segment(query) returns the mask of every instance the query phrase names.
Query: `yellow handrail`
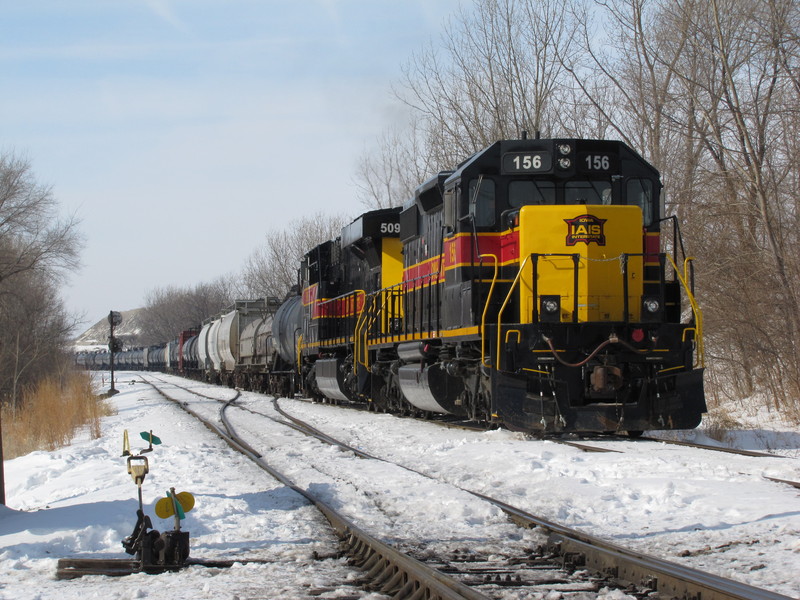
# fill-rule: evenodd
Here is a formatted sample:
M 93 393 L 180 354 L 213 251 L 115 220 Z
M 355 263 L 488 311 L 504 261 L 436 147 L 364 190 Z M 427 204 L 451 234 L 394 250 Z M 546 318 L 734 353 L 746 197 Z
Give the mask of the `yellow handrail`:
M 492 258 L 494 261 L 494 272 L 491 285 L 487 297 L 481 319 L 481 328 L 480 332 L 481 338 L 482 365 L 485 367 L 490 367 L 486 363 L 485 341 L 486 337 L 485 332 L 485 323 L 490 303 L 498 276 L 498 259 L 496 255 L 492 254 L 481 254 L 479 258 Z
M 358 365 L 363 364 L 366 368 L 367 365 L 365 360 L 362 364 L 361 358 L 361 354 L 364 352 L 364 348 L 366 345 L 366 334 L 364 334 L 363 344 L 361 338 L 362 331 L 364 331 L 366 326 L 367 316 L 368 311 L 367 306 L 368 299 L 374 299 L 374 295 L 371 295 L 365 298 L 365 304 L 364 309 L 358 316 L 354 333 L 354 352 L 355 356 L 354 365 L 354 371 L 356 375 L 358 372 Z
M 333 298 L 318 301 L 317 303 L 319 307 L 337 302 L 339 301 L 346 300 L 345 307 L 346 311 L 350 308 L 350 297 L 352 297 L 353 304 L 352 309 L 355 315 L 358 309 L 357 302 L 359 294 L 363 295 L 366 299 L 366 292 L 360 288 L 356 290 L 352 290 L 346 293 Z
M 531 258 L 532 255 L 528 255 L 522 263 L 505 299 L 498 313 L 497 330 L 497 346 L 496 344 L 497 364 L 493 367 L 499 371 L 500 369 L 500 360 L 501 352 L 500 352 L 502 336 L 501 335 L 501 325 L 502 315 L 514 291 L 518 284 L 525 266 Z
M 667 257 L 686 293 L 694 314 L 695 324 L 695 328 L 687 328 L 686 332 L 693 329 L 695 332 L 695 338 L 697 350 L 697 363 L 700 367 L 704 367 L 703 319 L 701 310 L 688 284 L 688 271 L 689 263 L 695 259 L 692 257 L 686 257 L 683 266 L 683 276 L 677 265 L 671 256 L 667 253 Z
M 369 329 L 381 313 L 385 312 L 385 306 L 388 299 L 388 294 L 384 293 L 391 288 L 385 288 L 368 296 L 373 299 L 373 306 L 375 306 L 374 300 L 379 293 L 383 296 L 384 300 L 378 309 L 367 311 L 365 302 L 365 309 L 362 313 L 363 317 L 357 324 L 356 331 L 356 336 L 360 341 L 363 334 L 363 341 L 360 351 L 356 350 L 355 361 L 356 366 L 355 368 L 357 374 L 357 365 L 360 364 L 369 369 L 368 355 L 369 357 L 368 343 Z
M 297 363 L 297 372 L 300 376 L 302 373 L 302 360 L 301 353 L 303 337 L 302 333 L 297 337 L 296 351 L 297 359 L 296 357 Z

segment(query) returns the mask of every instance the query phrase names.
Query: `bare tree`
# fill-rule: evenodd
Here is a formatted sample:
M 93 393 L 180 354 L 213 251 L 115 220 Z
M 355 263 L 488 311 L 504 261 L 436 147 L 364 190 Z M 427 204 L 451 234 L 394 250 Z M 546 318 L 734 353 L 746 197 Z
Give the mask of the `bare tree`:
M 15 274 L 12 280 L 14 286 L 0 282 L 0 394 L 16 409 L 23 390 L 52 373 L 59 373 L 67 359 L 67 350 L 75 322 L 67 313 L 57 296 L 55 286 L 48 273 L 36 269 Z
M 0 401 L 8 401 L 15 407 L 23 389 L 50 374 L 59 372 L 64 365 L 68 338 L 75 323 L 67 314 L 57 294 L 57 284 L 72 270 L 77 269 L 81 240 L 75 218 L 59 219 L 58 205 L 50 189 L 38 183 L 27 160 L 3 152 L 0 156 Z
M 46 271 L 55 277 L 76 269 L 79 264 L 79 252 L 81 248 L 81 239 L 75 218 L 60 219 L 58 215 L 58 205 L 50 189 L 36 182 L 30 163 L 26 160 L 7 154 L 0 154 L 0 282 L 20 273 L 36 269 Z
M 438 45 L 431 44 L 413 57 L 405 68 L 403 81 L 398 95 L 421 116 L 430 153 L 437 167 L 450 167 L 474 152 L 500 139 L 517 137 L 522 130 L 551 134 L 558 121 L 559 90 L 566 81 L 566 73 L 559 58 L 570 55 L 575 28 L 571 14 L 564 10 L 563 3 L 555 0 L 475 0 L 472 10 L 462 9 L 446 28 Z
M 794 250 L 798 241 L 798 161 L 796 153 L 800 90 L 798 74 L 798 3 L 792 0 L 753 2 L 749 0 L 611 0 L 595 3 L 595 15 L 611 34 L 603 39 L 587 18 L 583 33 L 584 60 L 564 64 L 573 75 L 582 101 L 623 139 L 638 149 L 663 172 L 671 209 L 683 219 L 698 260 L 699 290 L 704 301 L 715 382 L 725 382 L 743 395 L 761 388 L 778 392 L 785 401 L 800 391 L 800 350 L 796 345 L 800 330 L 800 265 Z M 604 86 L 610 93 L 597 94 Z M 611 45 L 614 52 L 602 52 Z
M 460 10 L 444 29 L 441 38 L 428 44 L 409 60 L 394 93 L 412 110 L 408 125 L 389 128 L 362 161 L 357 176 L 362 202 L 369 207 L 399 206 L 410 196 L 416 186 L 439 171 L 451 168 L 473 153 L 499 139 L 518 137 L 523 130 L 552 134 L 562 127 L 560 107 L 569 91 L 568 74 L 562 64 L 572 53 L 575 32 L 574 13 L 565 10 L 563 2 L 555 0 L 474 0 L 473 4 Z
M 387 129 L 368 152 L 364 154 L 359 165 L 355 180 L 361 202 L 368 208 L 386 208 L 400 206 L 408 199 L 412 197 L 417 186 L 428 177 L 430 173 L 436 172 L 436 166 L 422 136 L 421 126 L 418 116 L 412 115 L 408 123 L 394 125 Z
M 345 215 L 331 215 L 319 212 L 293 221 L 284 229 L 275 229 L 268 233 L 264 244 L 251 253 L 244 266 L 242 276 L 244 287 L 251 297 L 274 297 L 283 298 L 297 282 L 297 273 L 302 257 L 320 243 L 338 237 L 343 226 L 350 221 Z
M 204 320 L 217 314 L 234 302 L 232 277 L 221 277 L 210 283 L 201 283 L 193 287 L 179 287 L 171 286 L 153 289 L 147 294 L 145 307 L 141 316 L 142 330 L 138 343 L 144 345 L 161 344 L 173 339 L 182 331 L 199 327 Z
M 348 220 L 344 215 L 330 215 L 320 212 L 313 215 L 293 221 L 284 229 L 276 229 L 267 234 L 265 243 L 250 254 L 240 275 L 221 277 L 210 283 L 202 283 L 192 287 L 169 286 L 152 290 L 147 294 L 145 307 L 141 317 L 141 333 L 138 342 L 143 345 L 160 344 L 175 338 L 181 331 L 198 327 L 207 319 L 216 315 L 233 304 L 236 299 L 251 299 L 270 296 L 283 298 L 297 281 L 297 272 L 302 256 L 321 242 L 338 236 Z

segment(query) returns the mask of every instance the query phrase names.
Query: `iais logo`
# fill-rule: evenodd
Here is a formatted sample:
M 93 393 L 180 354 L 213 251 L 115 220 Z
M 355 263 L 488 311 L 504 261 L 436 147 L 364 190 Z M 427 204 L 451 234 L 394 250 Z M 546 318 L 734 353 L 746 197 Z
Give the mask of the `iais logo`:
M 606 240 L 604 233 L 604 224 L 607 219 L 601 219 L 593 215 L 588 214 L 584 214 L 571 219 L 564 219 L 568 226 L 568 232 L 566 238 L 566 246 L 573 246 L 580 242 L 586 243 L 587 245 L 593 242 L 598 244 L 598 246 L 605 246 Z

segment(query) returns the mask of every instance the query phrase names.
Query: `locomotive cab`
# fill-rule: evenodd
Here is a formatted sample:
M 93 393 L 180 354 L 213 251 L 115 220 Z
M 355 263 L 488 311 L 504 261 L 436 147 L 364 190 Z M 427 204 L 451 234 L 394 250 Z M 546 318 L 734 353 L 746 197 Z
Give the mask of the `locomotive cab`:
M 468 160 L 444 182 L 445 278 L 445 304 L 451 306 L 457 301 L 462 307 L 457 311 L 445 309 L 443 328 L 460 328 L 467 322 L 476 325 L 484 308 L 481 293 L 472 293 L 477 273 L 480 279 L 491 277 L 491 268 L 496 260 L 502 273 L 501 282 L 510 277 L 514 267 L 535 253 L 539 264 L 544 256 L 563 249 L 561 262 L 572 260 L 576 250 L 597 250 L 586 260 L 598 260 L 626 253 L 631 271 L 628 294 L 634 312 L 624 319 L 616 316 L 605 306 L 578 320 L 638 320 L 644 281 L 659 281 L 651 260 L 645 260 L 645 246 L 658 248 L 660 183 L 656 171 L 626 147 L 615 142 L 574 140 L 520 140 L 498 143 Z M 548 296 L 547 307 L 559 302 L 558 313 L 570 319 L 577 294 L 548 292 L 544 284 L 531 307 L 531 299 L 511 299 L 521 322 L 529 322 L 540 313 L 541 296 Z M 591 270 L 577 266 L 575 276 L 606 279 L 596 263 Z M 605 236 L 603 228 L 617 226 L 619 235 Z M 571 266 L 551 266 L 567 278 Z M 648 286 L 648 299 L 660 294 L 661 289 Z M 600 213 L 620 215 L 611 219 L 599 217 Z M 584 312 L 597 303 L 581 303 Z M 525 289 L 531 288 L 530 276 L 526 276 Z M 565 226 L 570 228 L 570 239 L 566 239 Z M 546 313 L 546 320 L 552 320 L 552 310 Z M 607 247 L 607 240 L 615 244 L 615 248 Z M 554 256 L 545 263 L 558 262 Z

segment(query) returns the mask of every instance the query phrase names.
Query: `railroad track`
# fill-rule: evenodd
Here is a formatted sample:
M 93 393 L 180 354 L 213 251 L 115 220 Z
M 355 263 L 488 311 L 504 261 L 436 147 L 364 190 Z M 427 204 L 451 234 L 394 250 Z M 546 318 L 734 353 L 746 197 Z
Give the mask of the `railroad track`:
M 613 434 L 575 436 L 571 439 L 555 436 L 544 438 L 540 436 L 531 435 L 526 436 L 533 440 L 547 439 L 552 442 L 577 448 L 585 452 L 608 453 L 622 453 L 622 450 L 593 445 L 592 442 L 601 443 L 605 441 L 622 442 L 629 444 L 633 444 L 654 442 L 659 444 L 680 446 L 731 454 L 756 457 L 786 458 L 778 454 L 742 449 L 725 447 L 686 441 L 646 436 L 634 437 L 622 436 Z M 460 429 L 471 431 L 487 431 L 493 428 L 492 424 L 478 423 L 437 415 L 432 418 L 421 419 L 427 423 L 431 423 L 445 428 Z M 370 412 L 368 403 L 353 403 L 345 404 L 335 404 L 340 408 L 365 412 Z M 219 399 L 195 392 L 186 387 L 181 388 L 213 401 Z M 776 480 L 792 485 L 797 483 L 785 480 Z M 296 399 L 300 401 L 313 402 L 306 399 Z
M 593 442 L 600 443 L 604 441 L 623 442 L 627 444 L 633 444 L 653 442 L 661 444 L 688 447 L 711 451 L 745 456 L 779 458 L 786 458 L 781 455 L 772 453 L 704 444 L 696 442 L 646 436 L 632 437 L 613 434 L 604 434 L 595 436 L 587 435 L 571 436 L 576 439 L 569 439 L 555 435 L 548 437 L 528 435 L 529 439 L 536 440 L 546 439 L 555 443 L 571 446 L 586 452 L 607 453 L 620 453 L 624 451 L 590 444 Z M 488 431 L 495 427 L 491 424 L 481 423 L 452 418 L 442 415 L 433 415 L 422 419 L 425 423 L 432 423 L 441 427 L 471 431 Z M 335 403 L 340 408 L 360 411 L 370 412 L 369 404 L 354 402 L 352 403 Z M 314 402 L 299 397 L 297 401 Z M 214 397 L 199 395 L 214 400 Z M 796 482 L 783 481 L 791 485 Z M 182 388 L 188 391 L 192 391 L 187 388 Z
M 576 439 L 557 438 L 547 438 L 551 442 L 576 448 L 587 453 L 624 453 L 624 451 L 595 444 L 605 442 L 620 442 L 626 445 L 633 444 L 655 442 L 660 444 L 680 446 L 744 456 L 775 458 L 786 458 L 776 454 L 728 448 L 690 442 L 649 437 L 631 438 L 626 436 L 608 435 L 600 436 L 571 436 Z M 458 419 L 450 419 L 444 418 L 423 419 L 424 422 L 452 429 L 460 429 L 468 431 L 488 431 L 487 427 L 471 422 L 465 422 Z M 800 482 L 761 474 L 762 479 L 800 489 Z M 172 385 L 201 397 L 221 402 L 219 398 L 208 396 L 185 387 L 172 383 Z M 345 404 L 345 407 L 363 412 L 370 412 L 366 404 L 353 406 Z M 525 436 L 532 440 L 541 440 L 542 438 L 534 436 Z M 233 401 L 240 396 L 240 392 L 236 391 Z M 331 439 L 330 443 L 342 444 Z M 297 401 L 308 402 L 305 398 Z
M 423 561 L 413 557 L 411 552 L 394 549 L 396 556 L 390 556 L 382 546 L 377 554 L 371 550 L 375 547 L 375 540 L 365 540 L 363 529 L 354 541 L 350 532 L 359 528 L 352 524 L 343 529 L 338 520 L 348 520 L 340 515 L 330 523 L 342 537 L 354 565 L 367 571 L 360 582 L 366 589 L 388 594 L 397 598 L 494 598 L 519 588 L 531 591 L 549 591 L 555 586 L 563 593 L 576 592 L 589 593 L 596 592 L 609 585 L 606 577 L 598 577 L 580 568 L 571 558 L 565 562 L 561 555 L 550 551 L 544 546 L 532 547 L 513 555 L 499 556 L 494 551 L 490 557 L 468 546 L 451 552 L 425 556 Z M 226 415 L 226 409 L 234 405 L 235 398 L 228 401 L 208 396 L 182 386 L 174 386 L 196 395 L 220 403 L 221 428 L 191 409 L 186 403 L 171 397 L 152 383 L 148 382 L 164 397 L 177 403 L 220 435 L 233 447 L 256 459 L 257 465 L 263 463 L 261 456 L 236 433 L 233 423 Z M 447 595 L 440 591 L 432 595 L 424 586 L 416 585 L 407 596 L 407 590 L 395 584 L 410 579 L 396 569 L 414 569 L 421 566 L 427 570 L 420 577 L 446 583 L 446 588 L 455 585 L 465 587 L 455 595 Z M 335 444 L 364 458 L 379 460 L 344 444 L 301 422 L 276 418 L 258 411 L 242 409 L 314 437 L 329 444 Z M 277 475 L 278 480 L 303 495 L 320 509 L 330 521 L 332 508 L 317 497 L 291 483 L 285 475 Z M 273 467 L 264 469 L 273 474 L 277 473 Z
M 638 443 L 655 442 L 668 445 L 674 445 L 745 456 L 775 458 L 786 458 L 781 455 L 748 450 L 713 446 L 699 443 L 648 437 L 634 439 L 624 438 L 617 436 L 610 436 L 606 439 L 629 443 L 633 442 Z M 620 450 L 569 440 L 555 438 L 550 441 L 577 448 L 585 452 L 608 453 L 624 453 Z M 800 482 L 786 479 L 762 475 L 763 479 L 800 489 Z M 593 438 L 585 440 L 591 442 Z
M 188 388 L 177 386 L 190 393 L 218 402 L 223 405 L 220 411 L 221 428 L 191 409 L 186 403 L 171 397 L 152 383 L 148 382 L 164 397 L 177 403 L 225 439 L 233 447 L 243 452 L 285 485 L 303 495 L 320 509 L 341 537 L 354 565 L 364 569 L 365 575 L 359 582 L 367 589 L 386 594 L 396 598 L 493 598 L 504 595 L 517 588 L 533 591 L 550 591 L 555 585 L 561 593 L 581 592 L 588 593 L 597 592 L 609 585 L 608 578 L 594 575 L 583 569 L 570 557 L 565 561 L 563 556 L 552 552 L 544 546 L 535 547 L 518 554 L 498 557 L 496 551 L 489 556 L 468 547 L 450 553 L 427 556 L 422 561 L 396 548 L 387 549 L 384 543 L 374 539 L 348 520 L 314 495 L 298 487 L 270 466 L 264 466 L 264 462 L 255 450 L 237 434 L 231 421 L 226 415 L 226 409 L 234 405 L 235 398 L 227 401 L 198 393 Z M 261 416 L 331 444 L 336 444 L 365 458 L 374 458 L 347 446 L 301 422 L 286 421 L 245 408 L 249 413 Z M 431 582 L 444 585 L 444 589 L 430 591 Z M 408 586 L 408 581 L 417 581 L 413 587 Z M 448 594 L 447 589 L 456 590 Z
M 433 557 L 434 570 L 415 559 L 402 560 L 380 545 L 373 551 L 375 540 L 365 541 L 367 534 L 352 524 L 333 526 L 345 539 L 354 531 L 358 531 L 358 541 L 349 543 L 349 551 L 370 574 L 366 580 L 373 589 L 395 593 L 400 597 L 409 590 L 417 593 L 429 584 L 424 582 L 430 577 L 441 583 L 442 574 L 458 575 L 472 593 L 477 588 L 480 594 L 493 594 L 509 588 L 551 585 L 570 590 L 588 592 L 613 583 L 617 586 L 635 588 L 640 595 L 658 590 L 659 597 L 710 598 L 754 598 L 777 599 L 786 597 L 643 555 L 566 528 L 484 495 L 464 490 L 498 507 L 505 512 L 519 525 L 529 528 L 535 527 L 548 533 L 548 543 L 523 555 L 505 557 L 505 561 L 488 561 L 468 548 L 452 557 Z M 363 458 L 382 460 L 337 440 L 286 412 L 274 401 L 277 412 L 293 428 L 327 443 L 336 445 Z M 228 440 L 230 444 L 260 463 L 262 458 L 236 434 L 229 420 L 224 418 L 224 432 L 215 425 L 208 425 Z M 272 469 L 262 467 L 317 505 L 320 499 L 311 497 Z M 232 406 L 236 398 L 226 401 L 183 388 L 188 392 Z M 277 418 L 252 410 L 251 412 L 279 422 Z M 582 579 L 573 577 L 576 571 L 585 574 Z M 429 476 L 403 466 L 417 475 Z M 407 574 L 405 569 L 411 569 L 416 575 Z M 185 404 L 179 402 L 183 408 L 192 412 Z M 420 597 L 451 597 L 424 595 Z
M 563 438 L 554 437 L 549 439 L 554 442 L 572 446 L 588 452 L 623 452 L 620 450 L 591 445 L 592 442 L 601 443 L 605 441 L 622 442 L 626 444 L 655 443 L 680 446 L 744 456 L 776 458 L 786 458 L 777 454 L 725 447 L 686 441 L 643 436 L 637 438 L 633 438 L 615 435 L 603 435 L 601 436 L 579 436 L 580 442 Z
M 299 487 L 285 475 L 274 468 L 265 461 L 235 434 L 228 431 L 192 409 L 185 403 L 170 396 L 148 379 L 143 378 L 144 382 L 150 385 L 164 398 L 175 403 L 204 424 L 233 448 L 243 454 L 274 478 L 312 503 L 327 519 L 357 566 L 365 570 L 371 584 L 385 593 L 391 592 L 396 598 L 437 598 L 457 600 L 461 598 L 477 600 L 483 597 L 462 584 L 447 577 L 387 545 L 354 524 L 318 497 Z M 231 403 L 220 400 L 227 407 Z
M 557 437 L 547 438 L 551 442 L 572 447 L 588 453 L 624 453 L 624 450 L 605 447 L 601 445 L 592 445 L 592 442 L 614 441 L 629 444 L 633 444 L 653 442 L 666 445 L 673 445 L 744 456 L 774 458 L 787 458 L 781 455 L 748 450 L 715 446 L 686 441 L 665 439 L 644 436 L 637 438 L 613 435 L 605 435 L 603 436 L 577 436 L 581 441 Z M 490 429 L 477 423 L 443 419 L 424 419 L 424 422 L 447 428 L 471 431 L 486 431 Z M 786 479 L 762 475 L 763 479 L 800 489 L 800 482 Z M 540 440 L 544 438 L 529 435 L 528 438 L 532 440 Z M 361 407 L 356 410 L 366 410 Z M 304 398 L 297 401 L 306 401 Z M 348 405 L 344 408 L 353 408 Z

